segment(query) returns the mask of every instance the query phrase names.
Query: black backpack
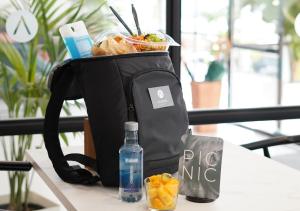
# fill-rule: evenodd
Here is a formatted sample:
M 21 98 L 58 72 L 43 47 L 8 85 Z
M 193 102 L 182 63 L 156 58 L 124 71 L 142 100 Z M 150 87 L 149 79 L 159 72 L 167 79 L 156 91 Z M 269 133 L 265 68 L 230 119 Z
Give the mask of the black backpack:
M 151 52 L 122 55 L 85 58 L 67 61 L 57 67 L 52 71 L 50 83 L 51 96 L 46 111 L 44 127 L 44 141 L 49 156 L 58 175 L 66 182 L 80 184 L 93 184 L 100 180 L 104 186 L 119 186 L 119 156 L 118 151 L 124 141 L 124 121 L 137 121 L 139 125 L 139 143 L 144 149 L 144 177 L 163 172 L 173 173 L 177 171 L 179 156 L 182 145 L 180 139 L 188 127 L 188 117 L 182 93 L 180 82 L 174 71 L 168 52 Z M 92 131 L 96 156 L 96 160 L 80 154 L 73 154 L 63 155 L 58 135 L 58 125 L 60 113 L 64 100 L 72 100 L 84 98 Z M 68 160 L 76 161 L 84 165 L 89 166 L 99 174 L 94 176 L 88 171 L 78 166 L 69 166 Z

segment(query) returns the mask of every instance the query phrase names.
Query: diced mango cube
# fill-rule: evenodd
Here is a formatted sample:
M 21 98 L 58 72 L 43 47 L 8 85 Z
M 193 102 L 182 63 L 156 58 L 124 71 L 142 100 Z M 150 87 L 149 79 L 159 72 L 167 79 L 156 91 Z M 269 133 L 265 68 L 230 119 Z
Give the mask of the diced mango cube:
M 164 205 L 159 198 L 153 198 L 155 199 L 151 200 L 151 204 L 152 208 L 157 209 L 164 209 Z
M 162 173 L 161 180 L 161 181 L 165 184 L 169 182 L 171 180 L 172 176 L 172 175 L 165 173 L 163 175 Z
M 154 182 L 150 182 L 149 187 L 154 188 L 159 188 L 161 184 L 160 181 L 152 181 Z
M 175 178 L 171 178 L 169 181 L 169 183 L 179 185 L 179 180 Z
M 149 177 L 150 182 L 152 183 L 153 182 L 157 182 L 155 181 L 160 182 L 161 179 L 161 175 L 152 175 L 154 176 Z
M 162 187 L 161 186 L 158 190 L 158 195 L 159 199 L 163 202 L 164 205 L 169 206 L 171 203 L 172 205 L 173 199 L 173 197 Z
M 177 195 L 178 191 L 178 185 L 174 184 L 176 185 L 169 183 L 167 183 L 164 187 L 164 188 L 166 191 L 167 192 L 173 197 Z
M 148 195 L 150 199 L 157 197 L 158 193 L 157 192 L 157 188 L 149 188 L 147 192 Z

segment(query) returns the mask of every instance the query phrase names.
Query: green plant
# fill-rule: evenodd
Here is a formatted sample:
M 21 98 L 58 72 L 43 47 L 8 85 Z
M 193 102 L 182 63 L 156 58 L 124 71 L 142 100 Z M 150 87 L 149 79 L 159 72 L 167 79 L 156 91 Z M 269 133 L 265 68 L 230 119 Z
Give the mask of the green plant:
M 289 6 L 298 0 L 242 0 L 240 2 L 240 7 L 242 8 L 246 6 L 250 6 L 252 11 L 257 10 L 261 10 L 262 12 L 262 17 L 264 21 L 269 22 L 273 22 L 277 20 L 278 20 L 279 16 L 280 10 L 286 10 L 284 9 L 291 7 Z M 281 6 L 281 8 L 278 8 L 278 6 Z
M 300 54 L 299 50 L 300 44 L 300 37 L 296 34 L 294 26 L 294 22 L 296 17 L 300 12 L 300 4 L 299 0 L 278 0 L 277 1 L 273 0 L 241 0 L 241 7 L 250 6 L 253 11 L 261 8 L 264 21 L 269 22 L 273 22 L 278 21 L 280 11 L 281 9 L 284 17 L 283 23 L 284 31 L 285 36 L 288 38 L 290 48 L 293 54 L 294 60 L 300 60 Z M 278 7 L 280 1 L 281 1 L 280 10 Z
M 283 26 L 279 25 L 284 28 L 285 41 L 287 41 L 291 54 L 292 68 L 293 74 L 292 76 L 293 80 L 298 80 L 300 77 L 300 50 L 299 52 L 300 44 L 300 37 L 296 34 L 294 25 L 296 16 L 300 13 L 300 0 L 241 0 L 241 7 L 250 6 L 253 11 L 258 9 L 262 11 L 264 21 L 278 23 L 281 12 L 283 15 Z M 278 6 L 282 6 L 279 9 Z
M 84 8 L 84 0 L 78 0 L 73 1 L 69 0 L 59 1 L 53 0 L 29 0 L 29 7 L 38 20 L 39 28 L 38 32 L 34 39 L 27 43 L 14 43 L 2 32 L 3 38 L 0 42 L 0 97 L 6 104 L 10 118 L 34 117 L 38 115 L 44 114 L 50 93 L 47 88 L 47 75 L 54 65 L 63 60 L 66 54 L 66 50 L 63 42 L 59 35 L 58 29 L 61 25 L 79 20 L 83 20 L 86 24 L 91 34 L 97 33 L 109 25 L 109 19 L 100 9 L 106 4 L 105 0 L 99 0 L 97 6 L 91 11 L 87 13 Z M 9 208 L 15 210 L 28 210 L 28 205 L 29 183 L 28 174 L 20 172 L 8 172 L 10 188 L 10 197 Z M 8 145 L 4 140 L 2 142 L 5 158 L 8 160 L 16 160 L 20 161 L 24 159 L 25 151 L 31 147 L 32 135 L 23 135 L 21 136 L 12 136 Z M 23 5 L 19 5 L 17 0 L 10 0 L 12 7 L 8 10 L 2 9 L 0 13 L 0 23 L 2 29 L 10 11 L 21 10 Z M 65 105 L 64 109 L 67 114 L 69 110 Z M 63 135 L 65 142 L 67 138 Z
M 220 61 L 214 60 L 216 61 L 212 61 L 209 65 L 207 73 L 205 76 L 205 81 L 216 81 L 221 80 L 225 73 L 225 71 L 224 64 Z
M 299 1 L 295 1 L 294 3 L 290 5 L 290 7 L 285 10 L 284 13 L 285 18 L 284 21 L 284 31 L 286 36 L 288 36 L 289 40 L 289 45 L 293 55 L 294 60 L 296 61 L 300 61 L 300 50 L 299 52 L 300 46 L 300 36 L 296 33 L 294 24 L 297 15 L 300 14 L 300 3 Z
M 216 81 L 222 80 L 223 77 L 226 71 L 226 70 L 224 66 L 224 61 L 220 60 L 221 61 L 215 60 L 211 62 L 210 62 L 208 66 L 208 70 L 205 76 L 205 81 L 211 81 L 209 82 Z M 183 61 L 184 66 L 190 77 L 192 81 L 195 81 L 195 77 L 191 70 L 190 69 L 187 63 L 188 62 Z

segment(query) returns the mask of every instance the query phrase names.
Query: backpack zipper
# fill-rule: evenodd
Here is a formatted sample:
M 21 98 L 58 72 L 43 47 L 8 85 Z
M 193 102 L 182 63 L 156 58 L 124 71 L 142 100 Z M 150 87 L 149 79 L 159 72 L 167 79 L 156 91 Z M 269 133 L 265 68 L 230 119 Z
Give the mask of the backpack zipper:
M 131 121 L 136 121 L 135 109 L 133 104 L 131 102 L 128 106 L 128 120 Z

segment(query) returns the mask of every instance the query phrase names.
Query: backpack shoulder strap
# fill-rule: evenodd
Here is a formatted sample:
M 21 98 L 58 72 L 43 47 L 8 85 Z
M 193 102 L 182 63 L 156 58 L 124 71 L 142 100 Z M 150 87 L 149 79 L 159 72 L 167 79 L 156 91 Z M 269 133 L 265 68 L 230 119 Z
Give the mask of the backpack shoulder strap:
M 65 159 L 68 161 L 75 161 L 79 163 L 88 167 L 89 167 L 95 171 L 97 171 L 97 165 L 96 160 L 88 156 L 78 153 L 72 153 L 65 155 Z
M 70 87 L 74 77 L 74 71 L 66 66 L 63 67 L 65 68 L 61 71 L 59 76 L 56 80 L 52 85 L 52 92 L 47 107 L 45 116 L 44 127 L 44 140 L 48 155 L 52 163 L 55 170 L 60 177 L 62 179 L 66 182 L 76 184 L 82 184 L 89 185 L 94 184 L 99 181 L 99 177 L 94 175 L 89 171 L 78 166 L 70 166 L 67 161 L 67 160 L 62 151 L 59 138 L 58 129 L 59 118 L 65 97 Z

